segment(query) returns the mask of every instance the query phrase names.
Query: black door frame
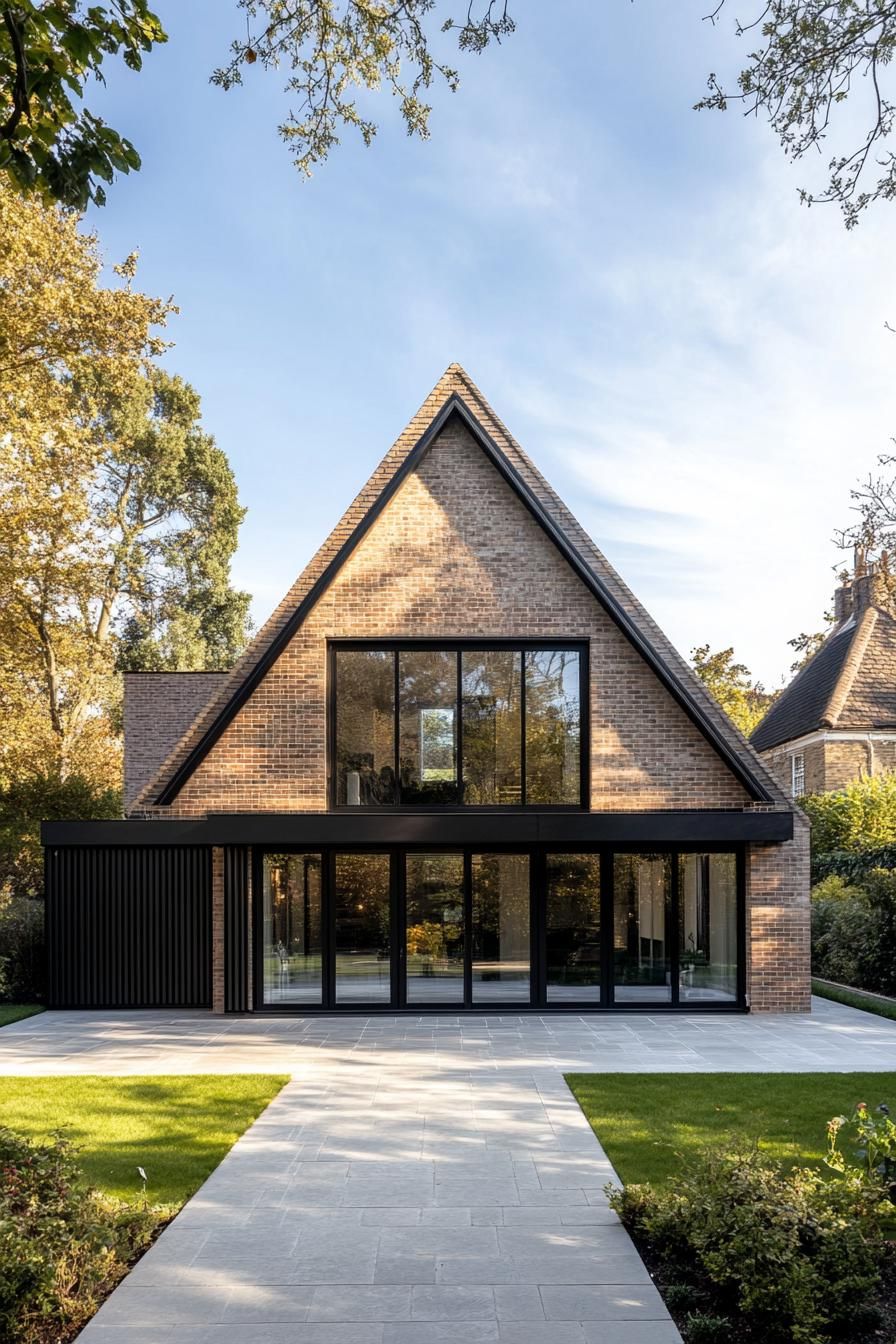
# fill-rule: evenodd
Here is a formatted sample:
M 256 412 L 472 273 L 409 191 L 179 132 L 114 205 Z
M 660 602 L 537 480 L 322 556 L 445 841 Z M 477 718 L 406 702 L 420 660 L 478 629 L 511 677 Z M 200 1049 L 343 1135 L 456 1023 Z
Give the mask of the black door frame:
M 631 1014 L 680 1012 L 699 1014 L 746 1012 L 746 854 L 744 844 L 640 844 L 624 842 L 616 845 L 575 843 L 440 845 L 436 843 L 337 845 L 265 845 L 252 848 L 253 1011 L 265 1014 L 298 1016 L 328 1013 L 343 1015 L 474 1015 L 530 1013 L 564 1014 L 619 1013 Z M 461 853 L 464 861 L 464 1004 L 407 1005 L 405 972 L 406 956 L 405 932 L 406 896 L 404 855 Z M 322 892 L 322 996 L 321 1003 L 264 1003 L 264 956 L 263 861 L 265 853 L 313 853 L 321 856 Z M 529 858 L 530 888 L 530 1001 L 477 1003 L 472 1002 L 472 854 L 526 854 Z M 680 1001 L 679 910 L 679 857 L 691 853 L 734 853 L 736 865 L 737 979 L 735 1000 L 726 1003 Z M 389 854 L 390 862 L 391 1003 L 335 1003 L 335 908 L 332 896 L 336 854 Z M 670 958 L 671 993 L 668 1002 L 615 1002 L 612 929 L 614 916 L 613 853 L 669 855 L 671 866 L 671 897 L 667 913 L 666 932 Z M 546 858 L 548 854 L 599 854 L 601 861 L 601 1001 L 548 1003 L 546 993 L 546 933 L 545 922 Z

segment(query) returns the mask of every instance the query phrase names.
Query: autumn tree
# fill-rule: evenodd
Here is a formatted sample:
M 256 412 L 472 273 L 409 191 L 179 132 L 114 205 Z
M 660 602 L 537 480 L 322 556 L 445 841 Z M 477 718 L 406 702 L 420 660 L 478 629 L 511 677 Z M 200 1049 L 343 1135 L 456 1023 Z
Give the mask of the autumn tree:
M 766 692 L 761 683 L 753 681 L 750 671 L 744 664 L 735 661 L 733 647 L 715 652 L 707 644 L 691 650 L 691 660 L 695 671 L 718 703 L 744 735 L 749 737 L 764 716 L 774 698 L 773 694 Z
M 0 791 L 19 797 L 44 795 L 48 811 L 74 797 L 83 812 L 80 783 L 109 800 L 120 785 L 117 666 L 227 666 L 245 640 L 248 596 L 231 590 L 229 569 L 242 512 L 227 460 L 201 426 L 198 394 L 154 362 L 165 346 L 161 335 L 172 305 L 136 290 L 134 257 L 118 268 L 118 283 L 103 285 L 97 239 L 80 232 L 74 215 L 0 187 L 0 721 Z

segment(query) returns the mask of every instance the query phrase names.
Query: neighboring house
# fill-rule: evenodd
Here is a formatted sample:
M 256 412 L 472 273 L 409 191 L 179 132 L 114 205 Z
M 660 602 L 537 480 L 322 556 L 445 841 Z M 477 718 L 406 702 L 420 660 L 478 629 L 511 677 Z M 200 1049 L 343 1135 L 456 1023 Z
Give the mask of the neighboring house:
M 231 673 L 128 675 L 125 695 L 126 821 L 45 824 L 50 1003 L 57 1006 L 178 1006 L 242 1012 L 384 1011 L 805 1010 L 809 1006 L 808 829 L 805 820 L 486 404 L 463 370 L 452 365 Z
M 807 794 L 841 789 L 857 778 L 896 768 L 896 622 L 886 609 L 886 586 L 883 574 L 871 569 L 846 580 L 834 595 L 834 626 L 822 645 L 780 695 L 751 736 L 751 742 L 786 791 L 794 798 Z

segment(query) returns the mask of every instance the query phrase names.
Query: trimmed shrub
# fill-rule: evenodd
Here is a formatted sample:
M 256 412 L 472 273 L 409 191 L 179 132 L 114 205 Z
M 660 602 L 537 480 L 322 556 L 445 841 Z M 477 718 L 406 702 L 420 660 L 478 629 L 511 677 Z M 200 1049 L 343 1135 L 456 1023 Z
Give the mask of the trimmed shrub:
M 72 1147 L 63 1138 L 41 1143 L 28 1141 L 9 1130 L 0 1128 L 0 1344 L 60 1344 L 74 1337 L 126 1272 L 130 1263 L 148 1247 L 161 1221 L 159 1211 L 137 1209 L 83 1187 Z
M 836 792 L 808 795 L 800 800 L 800 805 L 809 817 L 812 824 L 812 848 L 817 852 L 845 851 L 854 852 L 896 844 L 896 771 L 862 777 Z
M 692 1287 L 703 1308 L 690 1312 L 684 1326 L 695 1341 L 722 1340 L 730 1323 L 737 1322 L 737 1338 L 769 1344 L 828 1344 L 874 1322 L 872 1297 L 879 1281 L 878 1267 L 883 1254 L 880 1190 L 852 1171 L 834 1179 L 803 1167 L 788 1172 L 767 1164 L 758 1152 L 709 1151 L 661 1191 L 646 1185 L 611 1191 L 611 1205 L 659 1269 L 662 1280 Z

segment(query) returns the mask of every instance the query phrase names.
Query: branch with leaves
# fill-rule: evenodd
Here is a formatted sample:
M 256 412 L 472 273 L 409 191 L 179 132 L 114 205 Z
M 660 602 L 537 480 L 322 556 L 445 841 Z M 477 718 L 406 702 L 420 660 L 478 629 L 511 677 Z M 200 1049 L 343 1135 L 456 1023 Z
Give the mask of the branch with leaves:
M 230 61 L 213 73 L 211 81 L 226 91 L 243 83 L 245 69 L 258 63 L 262 68 L 289 71 L 284 90 L 297 101 L 278 130 L 301 173 L 310 176 L 313 166 L 325 160 L 343 128 L 356 128 L 366 145 L 371 145 L 378 125 L 359 110 L 357 92 L 387 87 L 397 100 L 408 134 L 428 138 L 431 107 L 421 97 L 439 76 L 453 93 L 459 86 L 459 72 L 435 54 L 426 21 L 436 0 L 398 0 L 391 4 L 372 0 L 238 0 L 246 15 L 246 38 L 232 42 Z M 441 23 L 442 33 L 456 32 L 458 50 L 477 53 L 515 31 L 506 0 L 471 0 L 463 18 L 446 17 Z
M 735 20 L 736 35 L 758 41 L 737 78 L 737 89 L 726 88 L 715 73 L 709 74 L 707 94 L 695 107 L 723 110 L 739 104 L 747 115 L 766 116 L 788 158 L 801 161 L 810 151 L 822 152 L 837 124 L 844 124 L 837 111 L 849 100 L 864 95 L 860 132 L 847 152 L 834 153 L 828 162 L 828 181 L 819 189 L 800 188 L 800 198 L 805 204 L 838 203 L 848 229 L 854 227 L 863 211 L 874 202 L 896 197 L 896 155 L 883 144 L 893 129 L 896 108 L 885 87 L 896 44 L 896 4 L 891 0 L 768 0 L 750 21 Z M 722 0 L 707 18 L 717 24 L 728 4 Z

